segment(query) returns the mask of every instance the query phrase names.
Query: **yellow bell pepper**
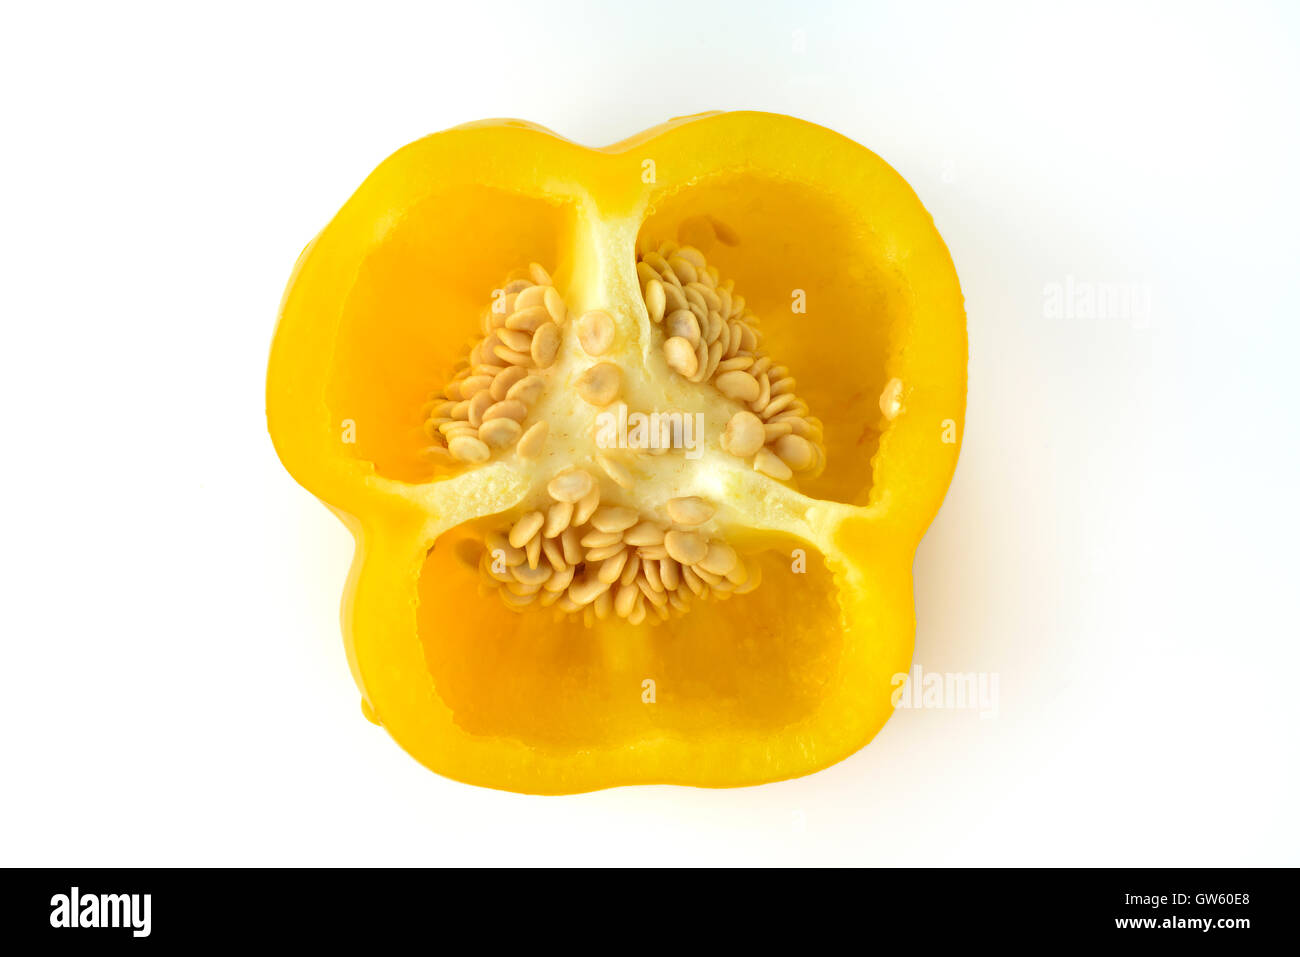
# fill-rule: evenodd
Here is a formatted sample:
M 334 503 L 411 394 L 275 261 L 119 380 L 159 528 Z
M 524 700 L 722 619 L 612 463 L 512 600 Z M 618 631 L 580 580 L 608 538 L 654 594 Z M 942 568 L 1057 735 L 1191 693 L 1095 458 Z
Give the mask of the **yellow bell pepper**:
M 268 428 L 285 468 L 345 522 L 358 543 L 341 616 L 348 658 L 367 715 L 429 769 L 466 782 L 527 793 L 569 793 L 625 784 L 748 785 L 810 773 L 850 755 L 870 740 L 890 716 L 894 676 L 909 670 L 914 634 L 911 561 L 955 470 L 963 424 L 967 347 L 962 296 L 950 257 L 928 214 L 903 178 L 873 153 L 836 133 L 786 116 L 741 112 L 682 117 L 604 149 L 583 148 L 533 124 L 508 119 L 470 124 L 417 140 L 383 162 L 299 257 L 283 299 L 267 376 Z M 547 484 L 571 466 L 595 473 L 611 506 L 679 529 L 677 552 L 706 540 L 663 517 L 666 500 L 705 501 L 718 558 L 738 574 L 681 573 L 713 593 L 681 612 L 643 582 L 625 595 L 630 613 L 606 614 L 617 599 L 583 600 L 490 575 L 492 537 L 548 514 Z M 588 429 L 609 385 L 625 408 L 669 404 L 702 416 L 701 455 L 626 453 L 602 473 Z M 533 406 L 500 408 L 523 423 L 498 423 L 499 448 L 468 417 L 475 361 L 492 377 L 514 361 L 540 380 Z M 558 334 L 536 361 L 490 337 L 502 302 L 517 300 L 530 282 L 546 287 Z M 723 428 L 748 408 L 765 410 L 756 458 L 729 455 Z M 664 318 L 663 285 L 683 303 L 687 273 L 699 279 L 687 306 Z M 549 423 L 530 458 L 514 444 L 535 419 Z M 740 375 L 694 383 L 695 348 L 714 376 L 735 366 Z M 752 325 L 772 359 L 756 364 L 753 337 L 734 343 Z M 637 561 L 673 565 L 653 543 Z M 591 374 L 591 349 L 618 371 Z M 722 298 L 721 348 L 708 352 Z M 778 444 L 789 423 L 810 439 Z M 531 555 L 549 541 L 529 526 Z M 789 370 L 784 387 L 758 368 Z M 491 347 L 464 358 L 487 329 Z M 541 596 L 555 607 L 511 607 Z M 545 267 L 503 286 L 531 262 Z

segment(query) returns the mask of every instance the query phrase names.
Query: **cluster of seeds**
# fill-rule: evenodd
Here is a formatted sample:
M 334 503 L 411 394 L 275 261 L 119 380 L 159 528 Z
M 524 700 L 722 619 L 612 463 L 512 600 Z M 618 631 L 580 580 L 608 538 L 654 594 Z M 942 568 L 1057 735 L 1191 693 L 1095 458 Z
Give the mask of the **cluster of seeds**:
M 488 534 L 476 564 L 486 585 L 497 591 L 508 608 L 519 611 L 535 604 L 554 608 L 558 617 L 581 616 L 588 626 L 613 615 L 638 625 L 653 614 L 652 623 L 686 612 L 691 596 L 702 599 L 748 593 L 760 583 L 759 566 L 747 563 L 727 543 L 707 537 L 697 529 L 714 517 L 714 507 L 698 497 L 673 498 L 664 505 L 668 522 L 657 522 L 626 506 L 601 505 L 601 489 L 593 474 L 573 467 L 554 476 L 546 487 L 552 503 L 544 510 L 529 511 L 508 527 Z
M 550 501 L 486 536 L 463 554 L 511 610 L 551 606 L 558 617 L 579 616 L 588 624 L 614 616 L 636 624 L 666 620 L 687 610 L 692 599 L 723 598 L 752 591 L 759 583 L 759 566 L 703 530 L 715 515 L 714 506 L 695 496 L 672 498 L 657 518 L 632 507 L 602 503 L 600 481 L 585 469 L 569 468 L 553 476 L 545 488 Z M 719 441 L 724 451 L 752 462 L 754 469 L 784 482 L 798 473 L 816 475 L 826 466 L 822 424 L 794 392 L 794 377 L 761 351 L 756 317 L 695 246 L 667 243 L 639 255 L 637 266 L 647 310 L 663 333 L 662 348 L 670 368 L 693 383 L 711 383 L 724 397 L 743 406 L 731 416 Z M 425 431 L 434 443 L 429 454 L 452 465 L 487 462 L 495 452 L 512 449 L 523 459 L 539 459 L 549 431 L 545 420 L 526 425 L 531 409 L 548 386 L 548 371 L 555 364 L 568 314 L 566 305 L 545 268 L 532 263 L 526 277 L 510 280 L 483 315 L 482 336 L 471 342 L 450 383 L 425 406 Z M 620 401 L 624 376 L 619 365 L 603 358 L 613 347 L 619 331 L 609 313 L 596 309 L 573 320 L 574 339 L 593 363 L 575 375 L 571 387 L 585 403 L 600 408 Z M 630 468 L 609 454 L 596 452 L 596 461 L 615 484 L 627 490 L 636 484 Z
M 693 246 L 668 242 L 638 255 L 637 270 L 645 303 L 652 321 L 663 328 L 663 352 L 669 366 L 691 382 L 711 382 L 723 395 L 747 407 L 732 416 L 720 441 L 725 451 L 740 458 L 751 459 L 755 469 L 782 482 L 797 473 L 815 476 L 825 468 L 824 427 L 794 391 L 796 382 L 786 367 L 777 365 L 761 351 L 756 316 L 747 308 L 743 297 L 735 293 L 733 280 L 720 281 L 717 269 L 708 265 L 703 253 Z
M 526 428 L 524 424 L 531 406 L 546 388 L 542 373 L 555 362 L 568 309 L 546 270 L 535 262 L 528 268 L 528 277 L 510 281 L 482 317 L 482 338 L 475 341 L 450 382 L 425 407 L 424 433 L 435 443 L 428 451 L 432 459 L 457 463 L 483 463 L 496 451 L 513 447 L 523 459 L 539 456 L 547 436 L 547 423 L 542 420 Z

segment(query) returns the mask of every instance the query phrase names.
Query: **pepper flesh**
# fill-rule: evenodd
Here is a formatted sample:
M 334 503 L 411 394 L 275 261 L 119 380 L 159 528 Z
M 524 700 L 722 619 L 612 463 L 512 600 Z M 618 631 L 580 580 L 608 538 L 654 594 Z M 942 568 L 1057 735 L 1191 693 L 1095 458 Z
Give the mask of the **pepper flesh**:
M 291 474 L 344 519 L 359 543 L 343 604 L 345 643 L 367 714 L 426 766 L 459 780 L 518 791 L 561 793 L 634 783 L 734 786 L 791 777 L 825 767 L 864 746 L 890 716 L 894 676 L 909 670 L 914 630 L 910 569 L 915 547 L 942 500 L 956 462 L 964 415 L 966 342 L 961 294 L 948 252 L 916 195 L 894 171 L 866 149 L 818 126 L 771 114 L 725 113 L 682 118 L 605 149 L 586 149 L 520 121 L 487 121 L 426 137 L 386 159 L 300 257 L 283 301 L 268 374 L 268 420 L 277 451 Z M 730 526 L 764 545 L 764 586 L 738 600 L 700 608 L 665 630 L 617 623 L 590 629 L 505 610 L 455 561 L 456 544 L 482 536 L 490 517 L 517 507 L 547 477 L 505 460 L 442 475 L 422 455 L 418 412 L 471 336 L 485 293 L 522 262 L 547 262 L 572 315 L 604 309 L 629 345 L 620 358 L 635 371 L 648 369 L 652 335 L 636 275 L 637 240 L 677 233 L 703 221 L 716 225 L 719 263 L 764 320 L 764 333 L 826 423 L 827 469 L 797 489 L 746 469 L 714 470 L 712 496 L 727 503 Z M 644 407 L 673 401 L 649 374 L 628 376 Z M 892 418 L 880 411 L 887 388 Z

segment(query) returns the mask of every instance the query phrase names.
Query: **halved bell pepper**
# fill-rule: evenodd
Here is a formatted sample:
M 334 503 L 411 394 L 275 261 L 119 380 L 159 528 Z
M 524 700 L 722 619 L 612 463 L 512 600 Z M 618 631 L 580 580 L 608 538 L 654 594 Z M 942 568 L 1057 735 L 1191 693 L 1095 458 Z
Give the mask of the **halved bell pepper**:
M 269 363 L 266 412 L 275 448 L 288 471 L 346 522 L 358 542 L 341 616 L 348 658 L 367 715 L 428 768 L 461 781 L 522 792 L 567 793 L 642 782 L 729 787 L 783 779 L 824 768 L 864 746 L 890 717 L 895 676 L 908 672 L 915 637 L 911 567 L 917 544 L 940 505 L 957 462 L 965 405 L 967 345 L 962 293 L 947 249 L 912 188 L 877 155 L 836 133 L 786 116 L 740 112 L 680 118 L 603 149 L 584 148 L 530 123 L 507 119 L 474 123 L 420 139 L 384 161 L 300 255 L 284 296 Z M 708 570 L 691 579 L 717 583 L 716 600 L 666 606 L 657 579 L 626 595 L 631 614 L 606 614 L 610 606 L 501 576 L 517 596 L 559 600 L 555 608 L 512 607 L 484 588 L 488 543 L 504 521 L 513 532 L 546 506 L 547 485 L 567 466 L 592 469 L 619 507 L 658 517 L 671 496 L 707 500 L 711 532 L 763 582 L 747 590 Z M 543 454 L 479 443 L 467 396 L 528 354 L 490 341 L 493 303 L 519 297 L 530 282 L 544 286 L 558 329 L 539 363 L 535 406 L 500 406 L 521 424 L 499 423 L 492 436 L 514 443 L 534 419 L 550 421 Z M 586 426 L 601 410 L 589 370 L 592 350 L 618 368 L 624 404 L 666 404 L 702 415 L 701 455 L 631 456 L 624 472 L 601 473 Z M 805 471 L 729 455 L 721 430 L 746 404 L 767 411 L 765 441 L 777 442 L 793 410 L 813 410 L 803 427 L 819 447 L 788 449 Z M 710 369 L 738 370 L 726 389 L 690 381 L 693 342 Z M 677 284 L 683 303 L 692 276 L 699 281 L 685 308 L 663 318 L 662 286 Z M 730 319 L 762 329 L 763 361 L 739 325 L 727 332 Z M 466 355 L 476 340 L 483 382 Z M 689 344 L 673 359 L 669 330 Z M 799 401 L 770 401 L 797 387 Z M 755 400 L 749 374 L 768 391 Z

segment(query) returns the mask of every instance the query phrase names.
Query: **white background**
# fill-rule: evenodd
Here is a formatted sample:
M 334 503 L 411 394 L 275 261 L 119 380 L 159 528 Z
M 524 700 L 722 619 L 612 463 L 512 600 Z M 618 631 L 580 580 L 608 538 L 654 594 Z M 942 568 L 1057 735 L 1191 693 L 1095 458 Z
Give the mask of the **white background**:
M 52 865 L 215 864 L 1299 864 L 1296 464 L 1298 199 L 1296 4 L 942 5 L 696 4 L 472 4 L 6 5 L 0 17 L 0 306 L 4 452 L 3 687 L 0 702 L 0 863 Z M 458 123 L 496 115 L 528 118 L 580 142 L 604 145 L 672 117 L 718 107 L 788 112 L 835 128 L 877 151 L 914 185 L 950 246 L 967 298 L 971 349 L 968 430 L 953 489 L 916 558 L 917 662 L 928 670 L 997 672 L 999 713 L 902 711 L 854 758 L 803 780 L 723 793 L 653 786 L 562 798 L 527 797 L 464 786 L 428 773 L 362 718 L 338 633 L 338 601 L 352 548 L 346 530 L 280 468 L 264 428 L 264 372 L 278 301 L 297 253 L 379 161 L 409 140 Z M 1066 281 L 1136 285 L 1151 294 L 1150 316 L 1050 317 L 1044 289 Z

